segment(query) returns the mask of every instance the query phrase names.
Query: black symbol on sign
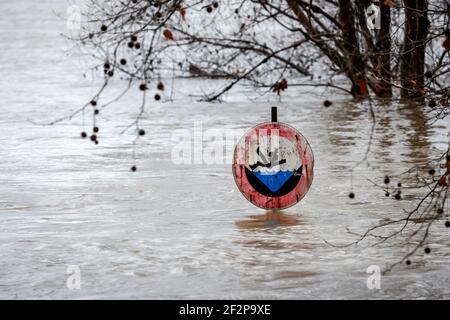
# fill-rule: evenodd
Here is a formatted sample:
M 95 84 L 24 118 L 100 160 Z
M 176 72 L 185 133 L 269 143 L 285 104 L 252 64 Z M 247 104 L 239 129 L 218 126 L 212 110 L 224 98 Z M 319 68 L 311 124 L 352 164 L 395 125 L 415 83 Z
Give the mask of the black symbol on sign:
M 278 153 L 279 155 L 278 149 L 275 149 L 273 153 L 271 152 L 268 153 L 269 160 L 267 160 L 267 156 L 260 152 L 260 148 L 258 147 L 257 146 L 256 152 L 259 157 L 262 161 L 261 163 L 258 159 L 256 163 L 249 166 L 252 171 L 259 167 L 272 168 L 273 166 L 280 165 L 286 163 L 286 159 L 282 159 L 278 160 Z

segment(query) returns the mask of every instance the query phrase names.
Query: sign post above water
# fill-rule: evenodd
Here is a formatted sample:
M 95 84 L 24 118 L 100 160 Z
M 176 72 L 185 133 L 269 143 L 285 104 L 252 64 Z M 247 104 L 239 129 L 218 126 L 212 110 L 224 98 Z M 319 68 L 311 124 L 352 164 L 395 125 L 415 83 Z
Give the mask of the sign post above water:
M 278 122 L 277 117 L 277 108 L 276 106 L 272 106 L 271 111 L 271 121 L 274 122 Z
M 305 137 L 294 128 L 286 124 L 278 122 L 277 115 L 277 107 L 271 107 L 271 121 L 257 125 L 246 133 L 236 145 L 233 158 L 233 173 L 237 186 L 247 200 L 259 207 L 266 209 L 281 209 L 289 207 L 300 201 L 308 191 L 313 179 L 313 173 L 314 159 L 311 147 Z

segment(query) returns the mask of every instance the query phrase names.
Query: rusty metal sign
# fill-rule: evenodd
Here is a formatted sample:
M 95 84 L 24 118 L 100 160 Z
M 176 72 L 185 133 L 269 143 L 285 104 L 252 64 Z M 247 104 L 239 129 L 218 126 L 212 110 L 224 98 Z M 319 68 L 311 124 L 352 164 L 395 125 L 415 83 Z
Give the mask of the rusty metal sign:
M 294 128 L 286 124 L 277 122 L 276 117 L 276 110 L 272 109 L 272 122 L 262 123 L 253 128 L 244 135 L 235 147 L 233 159 L 233 173 L 237 186 L 247 200 L 260 208 L 269 209 L 281 209 L 289 207 L 297 203 L 302 199 L 309 189 L 313 180 L 313 173 L 314 159 L 311 147 L 305 137 Z

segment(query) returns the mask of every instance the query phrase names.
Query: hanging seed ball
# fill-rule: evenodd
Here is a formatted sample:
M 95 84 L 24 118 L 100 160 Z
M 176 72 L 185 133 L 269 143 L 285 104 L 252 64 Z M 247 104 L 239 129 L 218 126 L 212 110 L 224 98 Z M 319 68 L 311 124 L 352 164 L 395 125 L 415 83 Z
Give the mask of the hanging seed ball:
M 411 265 L 411 261 L 410 260 L 406 260 L 405 264 L 406 262 L 406 265 Z
M 100 29 L 102 32 L 106 32 L 107 30 L 107 26 L 106 25 L 102 25 Z
M 95 140 L 95 144 L 97 145 L 99 143 L 98 140 Z
M 95 109 L 94 112 L 95 115 L 98 115 L 99 114 L 99 110 L 97 109 Z
M 104 66 L 105 69 L 110 69 L 111 65 L 109 63 L 105 63 Z
M 385 184 L 389 184 L 390 182 L 390 178 L 387 176 L 385 176 L 384 181 Z
M 400 182 L 396 185 L 399 187 L 403 186 L 402 185 Z
M 86 138 L 87 136 L 86 132 L 82 131 L 84 132 L 81 132 L 81 136 L 82 138 Z
M 133 46 L 137 49 L 140 49 L 141 46 L 140 43 L 137 43 Z
M 443 214 L 444 211 L 443 208 L 438 208 L 437 211 L 438 214 Z
M 139 131 L 139 135 L 142 136 L 146 135 L 145 134 L 145 130 L 144 129 L 140 129 Z
M 426 78 L 432 78 L 432 72 L 430 71 L 426 71 L 424 74 Z
M 325 100 L 323 103 L 324 106 L 327 107 L 331 106 L 332 104 L 333 103 L 329 100 Z
M 131 171 L 135 172 L 137 169 L 137 168 L 134 164 L 131 168 Z
M 120 62 L 121 65 L 125 65 L 127 63 L 126 59 L 121 59 Z
M 163 91 L 164 89 L 164 84 L 161 82 L 159 82 L 157 86 L 157 89 Z
M 89 33 L 88 36 L 89 39 L 92 39 L 94 35 L 91 33 Z
M 133 48 L 134 46 L 134 42 L 128 42 L 128 44 L 127 44 L 129 48 Z
M 435 108 L 437 104 L 435 100 L 433 99 L 431 99 L 428 104 L 429 107 L 431 108 Z
M 213 9 L 213 7 L 209 5 L 208 7 L 207 5 L 206 11 L 209 13 L 211 13 Z
M 432 251 L 431 250 L 429 247 L 426 247 L 424 250 L 425 253 L 428 254 Z
M 90 103 L 92 106 L 96 106 L 97 104 L 98 103 L 94 100 L 93 99 Z
M 450 221 L 446 221 L 445 224 L 445 225 L 448 229 L 450 226 Z
M 93 127 L 93 132 L 97 133 L 99 130 L 100 129 L 96 126 Z
M 147 89 L 147 85 L 145 83 L 141 83 L 143 84 L 140 84 L 139 88 L 141 91 L 145 91 Z
M 387 191 L 385 194 L 386 197 L 389 197 L 390 195 L 389 191 L 388 193 Z
M 400 200 L 401 198 L 401 197 L 400 193 L 396 193 L 398 194 L 394 194 L 396 195 L 394 196 L 396 200 Z
M 218 2 L 214 2 L 213 5 L 214 8 L 218 8 L 219 5 Z
M 154 98 L 157 102 L 158 101 L 161 99 L 161 96 L 158 94 L 155 94 Z
M 137 40 L 137 36 L 133 35 L 132 37 L 131 35 L 131 40 L 132 42 L 136 42 Z
M 355 198 L 355 194 L 352 192 L 350 193 L 348 194 L 350 195 L 348 195 L 350 199 L 351 199 Z
M 435 169 L 429 169 L 428 173 L 431 175 L 434 175 L 435 173 Z
M 156 18 L 158 19 L 162 18 L 162 14 L 160 12 L 156 12 L 155 15 Z
M 323 10 L 319 7 L 317 5 L 313 5 L 311 8 L 313 12 L 318 13 L 323 13 Z
M 114 73 L 111 69 L 110 71 L 107 72 L 109 73 L 107 73 L 109 77 L 111 77 L 115 74 Z
M 96 141 L 97 140 L 97 136 L 94 134 L 90 136 L 91 141 Z

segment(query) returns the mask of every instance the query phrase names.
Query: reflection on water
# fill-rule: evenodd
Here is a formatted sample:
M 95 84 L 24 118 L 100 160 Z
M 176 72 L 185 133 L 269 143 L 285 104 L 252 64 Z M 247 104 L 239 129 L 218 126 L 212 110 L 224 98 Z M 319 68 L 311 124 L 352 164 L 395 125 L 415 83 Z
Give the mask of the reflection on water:
M 406 144 L 409 148 L 404 154 L 406 161 L 412 164 L 417 164 L 426 161 L 430 156 L 430 149 L 431 145 L 429 139 L 431 129 L 425 120 L 425 116 L 423 110 L 423 104 L 410 103 L 401 105 L 400 104 L 399 113 L 409 120 L 409 126 L 402 128 L 405 133 L 406 131 Z
M 416 164 L 427 161 L 430 157 L 431 147 L 430 135 L 434 132 L 426 122 L 423 105 L 416 103 L 404 103 L 390 102 L 383 99 L 376 99 L 372 104 L 376 119 L 375 129 L 373 136 L 370 155 L 368 161 L 371 165 L 371 159 L 381 160 L 385 163 L 401 160 L 407 163 Z M 330 114 L 329 138 L 336 154 L 353 154 L 356 148 L 366 149 L 370 139 L 372 120 L 369 111 L 369 102 L 358 103 L 354 102 L 349 102 L 331 110 Z
M 242 220 L 236 222 L 236 226 L 240 229 L 249 230 L 253 229 L 270 228 L 274 228 L 282 226 L 291 226 L 303 224 L 299 217 L 284 213 L 283 211 L 275 211 L 269 210 L 264 214 L 254 215 L 250 216 L 250 219 Z
M 304 278 L 317 276 L 321 273 L 310 271 L 283 271 L 273 276 L 271 280 L 289 279 L 292 278 Z
M 287 241 L 291 235 L 293 226 L 304 226 L 304 221 L 300 215 L 296 215 L 288 214 L 282 211 L 277 211 L 267 210 L 264 214 L 252 215 L 246 219 L 238 221 L 235 223 L 239 231 L 244 232 L 244 237 L 235 242 L 244 246 L 260 249 L 281 250 L 281 249 L 298 250 L 307 250 L 312 249 L 312 246 L 305 243 L 299 239 L 294 243 Z

